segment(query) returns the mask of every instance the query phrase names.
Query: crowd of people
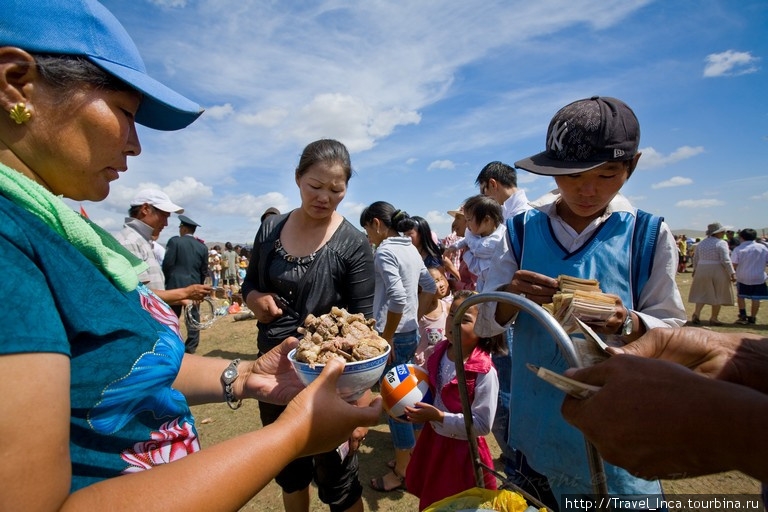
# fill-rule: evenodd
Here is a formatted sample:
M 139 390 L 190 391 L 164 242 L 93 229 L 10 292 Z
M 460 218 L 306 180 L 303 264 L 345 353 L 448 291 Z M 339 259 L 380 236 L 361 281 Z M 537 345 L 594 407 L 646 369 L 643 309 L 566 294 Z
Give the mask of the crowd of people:
M 301 204 L 287 213 L 267 209 L 250 251 L 229 243 L 208 249 L 195 234 L 200 225 L 161 190 L 143 189 L 131 201 L 122 231 L 115 237 L 67 207 L 61 199 L 103 201 L 129 158 L 142 152 L 135 123 L 159 130 L 181 130 L 202 114 L 199 106 L 147 76 L 137 49 L 117 19 L 95 0 L 9 0 L 0 15 L 0 105 L 9 115 L 0 117 L 0 240 L 17 296 L 7 305 L 0 354 L 0 454 L 0 510 L 108 510 L 140 507 L 144 510 L 237 510 L 275 478 L 287 511 L 308 511 L 312 481 L 331 511 L 363 511 L 358 452 L 370 426 L 381 421 L 381 400 L 370 391 L 351 404 L 335 393 L 344 361 L 332 359 L 311 386 L 302 387 L 287 358 L 305 318 L 341 307 L 369 318 L 392 348 L 386 368 L 415 361 L 426 369 L 435 401 L 406 408 L 406 421 L 389 420 L 394 453 L 387 472 L 367 484 L 378 492 L 406 489 L 419 497 L 419 509 L 476 485 L 455 365 L 462 363 L 481 460 L 492 463 L 484 436 L 493 434 L 501 446 L 507 478 L 555 511 L 565 495 L 591 495 L 598 477 L 613 495 L 660 496 L 660 477 L 737 469 L 766 482 L 766 436 L 755 436 L 768 416 L 768 340 L 754 335 L 725 335 L 683 326 L 687 319 L 674 274 L 680 269 L 679 244 L 662 218 L 637 209 L 620 193 L 639 161 L 639 123 L 630 106 L 612 97 L 594 97 L 573 102 L 556 112 L 547 130 L 545 151 L 508 165 L 494 160 L 481 169 L 462 206 L 452 211 L 452 234 L 439 241 L 426 221 L 380 199 L 364 209 L 355 225 L 337 211 L 349 187 L 353 169 L 346 146 L 326 138 L 307 144 L 294 171 Z M 573 369 L 528 312 L 506 303 L 474 304 L 455 319 L 462 303 L 479 291 L 505 291 L 539 304 L 552 303 L 561 275 L 598 280 L 612 302 L 608 318 L 589 325 L 607 340 L 612 358 L 588 368 Z M 755 230 L 743 229 L 730 249 L 722 226 L 713 222 L 693 253 L 694 325 L 704 304 L 712 305 L 711 325 L 719 325 L 718 308 L 732 301 L 732 282 L 738 284 L 739 323 L 754 324 L 765 286 L 768 249 L 756 242 Z M 180 335 L 181 306 L 203 299 L 220 287 L 238 294 L 258 321 L 253 358 L 229 360 L 195 354 L 200 333 L 188 326 L 186 342 Z M 190 406 L 215 401 L 236 410 L 245 399 L 257 399 L 263 427 L 202 450 Z M 529 362 L 602 387 L 590 399 L 570 399 L 525 368 Z M 557 189 L 531 202 L 517 185 L 517 169 L 554 178 Z M 611 462 L 599 476 L 586 463 L 583 435 Z M 180 232 L 162 248 L 156 241 L 172 214 L 178 214 Z M 462 361 L 456 361 L 451 325 L 460 324 Z M 675 429 L 654 429 L 658 416 L 676 424 Z M 725 430 L 740 439 L 736 446 L 720 442 Z M 484 470 L 485 486 L 495 488 L 496 478 Z M 33 318 L 25 309 L 33 300 L 38 306 Z
M 688 300 L 696 306 L 689 325 L 702 325 L 701 313 L 705 305 L 711 306 L 710 326 L 721 326 L 725 324 L 719 317 L 721 306 L 734 306 L 734 291 L 737 297 L 738 315 L 734 323 L 740 325 L 756 324 L 757 316 L 761 301 L 768 299 L 767 276 L 765 270 L 768 263 L 768 242 L 765 236 L 759 237 L 756 230 L 747 228 L 736 231 L 715 221 L 708 225 L 704 239 L 688 239 L 683 233 L 677 236 L 678 257 L 678 273 L 685 273 L 690 264 L 692 271 L 692 285 Z M 749 315 L 746 308 L 746 299 L 751 301 Z

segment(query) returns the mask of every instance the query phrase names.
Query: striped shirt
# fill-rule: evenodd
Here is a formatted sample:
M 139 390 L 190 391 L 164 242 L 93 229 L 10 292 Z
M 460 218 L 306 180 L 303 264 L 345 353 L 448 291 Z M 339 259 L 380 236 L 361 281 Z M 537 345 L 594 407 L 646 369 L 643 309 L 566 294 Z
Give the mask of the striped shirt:
M 147 263 L 149 268 L 138 276 L 140 282 L 144 283 L 149 288 L 153 290 L 165 290 L 165 278 L 159 263 L 154 253 L 151 239 L 154 228 L 137 219 L 130 217 L 126 217 L 123 229 L 114 237 L 128 250 L 143 261 Z

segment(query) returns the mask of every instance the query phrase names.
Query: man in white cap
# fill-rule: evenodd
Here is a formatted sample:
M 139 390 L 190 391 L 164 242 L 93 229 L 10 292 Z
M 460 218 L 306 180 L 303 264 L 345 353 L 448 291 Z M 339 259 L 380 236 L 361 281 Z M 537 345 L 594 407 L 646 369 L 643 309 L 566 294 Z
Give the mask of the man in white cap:
M 158 261 L 153 252 L 152 239 L 158 236 L 168 223 L 168 219 L 172 213 L 184 213 L 184 208 L 172 202 L 168 195 L 157 189 L 144 189 L 139 191 L 130 203 L 129 216 L 125 218 L 124 228 L 114 237 L 128 250 L 147 264 L 149 269 L 139 275 L 139 280 L 166 302 L 170 304 L 177 304 L 185 300 L 201 300 L 211 292 L 210 287 L 206 285 L 192 285 L 182 288 L 166 290 L 165 285 L 165 277 Z

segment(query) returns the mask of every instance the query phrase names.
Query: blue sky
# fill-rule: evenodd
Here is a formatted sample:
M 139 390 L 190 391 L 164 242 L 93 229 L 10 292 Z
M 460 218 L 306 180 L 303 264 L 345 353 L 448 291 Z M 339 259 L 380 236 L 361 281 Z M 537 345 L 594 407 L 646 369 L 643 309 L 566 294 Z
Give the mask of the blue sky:
M 764 0 L 724 1 L 597 0 L 358 2 L 261 2 L 246 0 L 105 0 L 133 37 L 152 75 L 202 105 L 207 111 L 188 130 L 161 132 L 139 127 L 143 155 L 129 160 L 129 171 L 114 183 L 107 201 L 82 204 L 92 219 L 111 230 L 120 229 L 131 196 L 147 184 L 164 189 L 200 225 L 199 236 L 210 241 L 252 242 L 262 212 L 271 205 L 286 211 L 299 205 L 293 171 L 304 145 L 321 137 L 337 138 L 348 146 L 356 173 L 338 210 L 356 226 L 363 206 L 382 199 L 414 215 L 424 216 L 441 237 L 449 232 L 451 218 L 445 213 L 478 191 L 473 182 L 482 166 L 494 159 L 510 163 L 544 149 L 546 127 L 554 112 L 571 101 L 593 95 L 618 96 L 634 109 L 641 123 L 640 166 L 623 190 L 637 207 L 664 216 L 673 229 L 703 229 L 713 220 L 739 227 L 768 227 L 768 36 L 768 4 Z M 532 200 L 555 187 L 553 180 L 519 171 L 519 182 Z M 177 233 L 178 220 L 172 219 L 160 241 Z

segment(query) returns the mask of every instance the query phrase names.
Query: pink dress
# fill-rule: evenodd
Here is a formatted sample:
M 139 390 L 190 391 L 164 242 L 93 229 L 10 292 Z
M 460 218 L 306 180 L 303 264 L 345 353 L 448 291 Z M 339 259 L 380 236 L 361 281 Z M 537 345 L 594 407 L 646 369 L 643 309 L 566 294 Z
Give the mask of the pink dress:
M 424 367 L 431 354 L 434 350 L 436 345 L 445 338 L 445 327 L 449 306 L 441 299 L 437 301 L 438 305 L 437 311 L 419 318 L 418 325 L 420 340 L 415 352 L 414 359 L 415 364 Z
M 473 464 L 467 440 L 447 437 L 437 433 L 427 421 L 416 443 L 406 474 L 406 486 L 409 492 L 419 497 L 419 511 L 440 500 L 476 486 Z M 475 400 L 475 384 L 478 373 L 489 373 L 492 366 L 490 355 L 476 347 L 464 365 L 467 382 L 467 390 L 471 402 Z M 448 412 L 461 413 L 462 410 L 457 379 L 455 377 L 440 390 L 442 400 Z M 437 387 L 437 377 L 440 373 L 439 364 L 450 344 L 445 340 L 437 346 L 427 362 L 430 386 L 433 392 Z M 487 466 L 494 467 L 490 451 L 484 437 L 477 437 L 480 459 Z M 483 469 L 485 489 L 497 489 L 496 480 L 492 474 Z

